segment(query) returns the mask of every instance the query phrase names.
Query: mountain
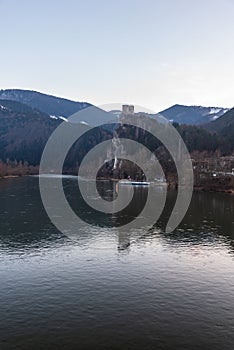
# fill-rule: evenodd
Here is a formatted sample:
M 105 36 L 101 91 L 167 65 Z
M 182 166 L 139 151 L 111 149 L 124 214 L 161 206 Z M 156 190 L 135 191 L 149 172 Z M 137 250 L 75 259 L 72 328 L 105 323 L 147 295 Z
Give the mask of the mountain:
M 36 91 L 17 89 L 7 89 L 5 90 L 0 90 L 0 100 L 13 100 L 22 103 L 46 113 L 53 117 L 68 117 L 73 114 L 86 108 L 91 106 L 91 104 L 84 102 L 78 102 L 42 93 Z M 161 115 L 167 119 L 180 124 L 187 124 L 194 125 L 205 124 L 218 118 L 228 111 L 228 109 L 217 107 L 188 106 L 187 106 L 177 104 L 160 112 L 159 115 Z M 114 113 L 115 119 L 119 113 Z M 92 124 L 89 119 L 89 123 Z M 105 122 L 106 118 L 104 118 Z
M 62 117 L 68 117 L 75 113 L 93 105 L 86 102 L 79 102 L 66 99 L 42 93 L 36 91 L 17 89 L 7 89 L 5 90 L 0 90 L 0 100 L 11 100 L 16 101 L 37 109 L 55 118 Z M 160 112 L 157 116 L 161 115 L 167 119 L 180 124 L 197 125 L 205 124 L 218 118 L 228 111 L 228 109 L 217 107 L 187 106 L 177 104 Z M 120 111 L 112 111 L 116 119 L 120 113 Z M 91 125 L 93 124 L 89 117 L 86 118 L 90 121 L 83 120 Z M 108 118 L 104 117 L 104 122 L 106 122 Z
M 192 106 L 188 106 L 176 104 L 176 105 L 164 110 L 159 113 L 167 119 L 180 124 L 184 124 L 197 125 L 204 124 L 217 119 L 222 116 L 222 115 L 228 111 L 229 110 L 224 108 L 218 107 L 212 107 Z
M 209 132 L 218 134 L 220 136 L 224 139 L 226 144 L 229 145 L 230 149 L 234 149 L 234 108 L 232 108 L 226 113 L 218 119 L 207 124 L 203 126 Z
M 7 100 L 0 100 L 0 159 L 5 162 L 7 159 L 19 161 L 26 161 L 34 165 L 39 164 L 40 158 L 44 147 L 52 131 L 63 121 L 59 119 L 52 119 L 48 114 L 32 108 L 19 102 Z
M 35 91 L 16 89 L 8 89 L 6 90 L 0 90 L 0 100 L 11 100 L 16 101 L 37 109 L 52 116 L 57 116 L 68 117 L 76 112 L 88 107 L 92 105 L 86 102 L 78 102 L 42 93 Z
M 48 114 L 19 102 L 8 100 L 0 100 L 0 163 L 16 162 L 27 163 L 34 166 L 39 165 L 42 153 L 49 138 L 55 129 L 65 120 L 68 127 L 74 130 L 74 122 L 80 128 L 87 132 L 78 140 L 74 143 L 69 152 L 65 163 L 65 167 L 74 170 L 79 162 L 90 149 L 91 149 L 103 139 L 105 140 L 110 138 L 112 134 L 110 131 L 99 128 L 90 128 L 84 120 L 93 121 L 94 126 L 99 120 L 110 119 L 110 115 L 106 112 L 94 106 L 83 110 L 79 113 L 77 118 L 72 118 L 68 121 L 64 117 L 52 117 Z M 63 147 L 62 141 L 57 147 Z
M 231 109 L 218 119 L 214 121 L 211 122 L 205 126 L 207 130 L 209 130 L 213 132 L 221 133 L 221 134 L 225 132 L 225 130 L 227 130 L 231 128 L 234 128 L 234 108 Z

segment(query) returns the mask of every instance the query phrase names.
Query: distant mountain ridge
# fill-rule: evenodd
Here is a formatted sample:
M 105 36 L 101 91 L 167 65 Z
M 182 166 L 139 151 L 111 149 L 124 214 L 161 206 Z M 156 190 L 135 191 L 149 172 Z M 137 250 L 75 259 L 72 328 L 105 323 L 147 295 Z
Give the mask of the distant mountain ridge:
M 35 91 L 19 89 L 7 89 L 3 90 L 0 90 L 0 99 L 17 101 L 39 110 L 53 117 L 68 117 L 77 112 L 93 105 L 87 102 L 79 102 Z M 175 105 L 168 108 L 162 111 L 158 114 L 169 120 L 180 124 L 197 125 L 207 124 L 208 123 L 219 118 L 226 113 L 230 109 L 221 107 L 186 106 L 186 105 L 175 104 Z M 114 114 L 118 114 L 111 112 Z
M 35 108 L 43 112 L 53 116 L 57 116 L 68 117 L 76 112 L 77 112 L 92 105 L 86 102 L 80 102 L 54 96 L 30 90 L 14 89 L 7 89 L 5 90 L 0 90 L 0 100 L 11 100 L 19 102 L 27 105 L 33 108 Z
M 159 113 L 167 119 L 180 124 L 201 125 L 217 119 L 226 113 L 230 109 L 221 107 L 212 107 L 192 106 L 188 106 L 177 104 L 164 110 Z

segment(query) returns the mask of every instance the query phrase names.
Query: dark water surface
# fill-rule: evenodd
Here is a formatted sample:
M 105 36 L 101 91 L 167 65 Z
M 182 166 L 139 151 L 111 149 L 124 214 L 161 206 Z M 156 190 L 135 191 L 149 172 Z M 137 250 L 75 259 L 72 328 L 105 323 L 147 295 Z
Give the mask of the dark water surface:
M 156 227 L 148 231 L 144 229 L 124 235 L 113 229 L 113 232 L 102 227 L 81 231 L 76 239 L 69 238 L 57 231 L 48 218 L 41 204 L 38 186 L 38 178 L 30 178 L 7 179 L 0 182 L 0 349 L 33 349 L 117 349 L 173 349 L 188 350 L 193 349 L 234 350 L 234 197 L 220 194 L 204 193 L 195 193 L 189 210 L 183 222 L 177 230 L 170 234 L 164 234 L 163 230 L 175 198 L 175 193 L 170 193 L 166 208 Z M 100 220 L 81 201 L 75 190 L 76 181 L 67 179 L 64 185 L 74 210 L 79 207 L 84 217 L 91 216 L 94 221 Z M 145 190 L 139 187 L 135 192 L 134 202 L 122 216 L 113 218 L 117 222 L 135 214 L 133 209 L 144 203 Z M 99 190 L 104 196 L 111 192 L 111 184 L 102 182 L 99 186 Z M 106 218 L 100 218 L 101 227 L 104 222 Z

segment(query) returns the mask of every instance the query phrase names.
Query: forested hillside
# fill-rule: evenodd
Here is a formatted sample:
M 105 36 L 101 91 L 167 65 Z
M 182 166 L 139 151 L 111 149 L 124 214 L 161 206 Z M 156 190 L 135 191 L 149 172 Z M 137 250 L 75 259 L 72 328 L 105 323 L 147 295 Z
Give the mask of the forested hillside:
M 216 134 L 223 138 L 224 141 L 225 139 L 225 144 L 227 149 L 227 153 L 229 150 L 229 152 L 234 149 L 234 108 L 228 111 L 228 112 L 218 119 L 210 123 L 205 126 L 206 130 L 214 134 Z
M 42 93 L 35 91 L 16 89 L 8 89 L 6 90 L 0 90 L 0 100 L 10 100 L 20 102 L 29 106 L 33 108 L 39 109 L 41 111 L 53 116 L 59 116 L 68 117 L 74 113 L 92 105 L 86 102 L 78 102 Z

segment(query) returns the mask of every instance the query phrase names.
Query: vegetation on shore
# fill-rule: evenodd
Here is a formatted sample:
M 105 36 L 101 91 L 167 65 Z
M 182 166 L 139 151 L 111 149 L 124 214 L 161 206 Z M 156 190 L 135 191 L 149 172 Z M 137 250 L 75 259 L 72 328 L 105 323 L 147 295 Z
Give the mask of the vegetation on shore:
M 20 162 L 7 160 L 8 161 L 4 162 L 0 161 L 0 178 L 15 177 L 29 175 L 38 174 L 39 168 L 38 166 L 34 166 L 30 165 L 26 162 L 22 163 L 20 160 Z

